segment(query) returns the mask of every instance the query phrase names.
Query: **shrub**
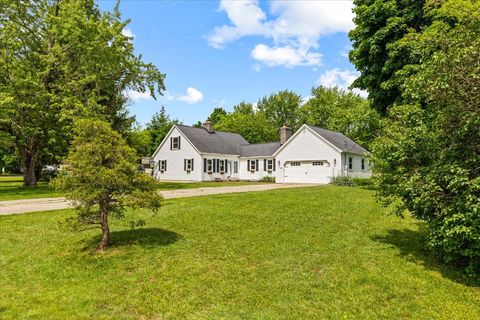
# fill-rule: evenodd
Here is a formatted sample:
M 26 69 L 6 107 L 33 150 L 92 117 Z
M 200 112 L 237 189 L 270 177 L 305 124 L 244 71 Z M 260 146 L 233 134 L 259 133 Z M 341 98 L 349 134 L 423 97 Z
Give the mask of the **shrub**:
M 373 186 L 373 182 L 371 178 L 353 178 L 353 184 L 356 186 L 370 188 L 374 187 Z
M 271 176 L 265 176 L 263 177 L 258 181 L 263 182 L 275 182 L 275 177 Z
M 338 176 L 331 178 L 331 182 L 329 182 L 333 185 L 342 186 L 354 186 L 354 183 L 352 178 L 348 176 Z

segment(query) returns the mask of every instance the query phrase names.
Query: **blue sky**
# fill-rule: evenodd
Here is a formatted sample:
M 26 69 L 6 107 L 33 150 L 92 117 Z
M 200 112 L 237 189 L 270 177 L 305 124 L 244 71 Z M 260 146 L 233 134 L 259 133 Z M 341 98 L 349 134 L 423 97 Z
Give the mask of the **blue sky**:
M 311 87 L 315 85 L 338 86 L 346 88 L 357 75 L 346 55 L 350 47 L 347 31 L 353 27 L 350 1 L 337 0 L 309 1 L 257 1 L 253 0 L 237 1 L 160 1 L 122 0 L 120 8 L 124 19 L 132 19 L 124 34 L 133 35 L 136 53 L 142 55 L 144 61 L 154 63 L 166 76 L 166 94 L 155 100 L 144 94 L 129 92 L 132 102 L 130 110 L 141 124 L 147 123 L 155 112 L 163 105 L 171 116 L 188 125 L 205 119 L 214 108 L 220 106 L 228 110 L 243 100 L 254 103 L 260 98 L 283 89 L 292 90 L 308 98 Z M 98 4 L 102 10 L 111 10 L 116 1 L 100 0 Z

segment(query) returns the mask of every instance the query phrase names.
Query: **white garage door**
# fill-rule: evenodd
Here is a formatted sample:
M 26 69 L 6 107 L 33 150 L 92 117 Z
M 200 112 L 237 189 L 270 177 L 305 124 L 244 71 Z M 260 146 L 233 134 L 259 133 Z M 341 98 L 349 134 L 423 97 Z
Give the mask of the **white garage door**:
M 330 182 L 331 168 L 328 162 L 319 160 L 317 161 L 297 161 L 287 162 L 284 167 L 284 183 L 313 183 L 326 184 Z

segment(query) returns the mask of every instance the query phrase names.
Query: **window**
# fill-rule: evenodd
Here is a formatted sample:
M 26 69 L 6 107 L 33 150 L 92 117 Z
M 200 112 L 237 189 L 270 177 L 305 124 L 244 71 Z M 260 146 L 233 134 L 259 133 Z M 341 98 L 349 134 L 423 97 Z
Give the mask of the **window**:
M 176 137 L 171 137 L 171 150 L 179 150 L 180 148 L 180 136 Z
M 315 161 L 311 163 L 313 164 L 311 165 L 316 166 L 323 166 L 323 162 L 321 161 Z
M 335 158 L 334 161 L 334 167 L 336 167 L 337 160 Z
M 299 166 L 302 164 L 299 162 L 291 162 L 291 166 Z
M 272 159 L 268 160 L 267 161 L 267 171 L 271 172 L 272 170 L 273 172 L 274 160 Z
M 250 160 L 249 163 L 250 164 L 249 167 L 249 171 L 256 171 L 256 161 L 254 160 Z
M 213 160 L 211 159 L 207 159 L 207 171 L 208 173 L 212 173 L 213 171 Z
M 353 158 L 351 157 L 349 157 L 348 168 L 350 170 L 354 169 L 353 168 Z
M 184 167 L 185 171 L 189 172 L 192 171 L 193 171 L 193 159 L 184 159 L 185 163 L 184 162 Z
M 159 160 L 159 169 L 161 173 L 162 173 L 167 170 L 167 160 Z
M 219 160 L 219 171 L 220 173 L 224 173 L 225 171 L 225 160 Z
M 235 161 L 233 164 L 233 173 L 238 173 L 238 162 Z
M 361 159 L 361 169 L 364 170 L 365 170 L 365 159 Z

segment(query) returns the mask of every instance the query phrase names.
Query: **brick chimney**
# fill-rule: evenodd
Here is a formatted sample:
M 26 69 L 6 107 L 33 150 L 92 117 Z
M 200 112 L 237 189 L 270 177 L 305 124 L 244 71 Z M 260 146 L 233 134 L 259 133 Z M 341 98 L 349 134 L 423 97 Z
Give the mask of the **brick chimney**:
M 284 126 L 280 128 L 280 143 L 283 144 L 287 142 L 288 140 L 292 135 L 292 130 L 290 127 Z
M 209 120 L 208 120 L 203 123 L 203 126 L 209 133 L 213 133 L 214 132 L 213 127 L 213 123 Z

